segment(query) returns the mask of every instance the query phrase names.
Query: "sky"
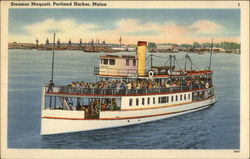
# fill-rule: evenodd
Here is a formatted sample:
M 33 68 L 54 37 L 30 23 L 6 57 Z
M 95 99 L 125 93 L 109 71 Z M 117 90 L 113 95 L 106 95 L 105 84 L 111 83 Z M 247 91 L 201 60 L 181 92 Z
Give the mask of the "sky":
M 13 8 L 9 10 L 9 42 L 25 42 L 34 43 L 37 38 L 40 43 L 44 43 L 47 38 L 52 42 L 54 31 L 56 34 L 56 40 L 59 38 L 61 42 L 68 42 L 70 38 L 72 42 L 78 43 L 81 37 L 83 42 L 89 42 L 91 39 L 103 41 L 104 40 L 108 43 L 119 43 L 120 35 L 122 38 L 122 44 L 135 44 L 139 41 L 145 41 L 158 43 L 170 43 L 183 44 L 181 43 L 191 44 L 194 42 L 204 43 L 205 42 L 210 42 L 212 38 L 217 42 L 227 41 L 232 42 L 240 42 L 240 9 L 27 9 Z

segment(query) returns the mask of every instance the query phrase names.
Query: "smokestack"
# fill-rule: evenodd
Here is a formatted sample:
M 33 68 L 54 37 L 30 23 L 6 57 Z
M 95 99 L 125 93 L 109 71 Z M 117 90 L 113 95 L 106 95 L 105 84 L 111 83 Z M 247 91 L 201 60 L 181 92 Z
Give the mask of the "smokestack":
M 145 76 L 146 74 L 145 75 L 146 63 L 146 58 L 147 42 L 145 41 L 138 41 L 137 51 L 138 65 L 137 63 L 138 72 L 138 76 Z

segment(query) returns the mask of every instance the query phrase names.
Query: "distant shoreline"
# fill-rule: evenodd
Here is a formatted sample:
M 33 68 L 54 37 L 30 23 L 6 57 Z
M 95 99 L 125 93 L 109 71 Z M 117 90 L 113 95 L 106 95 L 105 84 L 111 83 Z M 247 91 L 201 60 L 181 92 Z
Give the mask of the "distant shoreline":
M 188 52 L 184 51 L 176 52 L 153 52 L 147 51 L 148 53 L 159 54 L 159 53 L 168 54 L 175 53 L 173 54 L 186 53 L 197 54 L 201 55 L 206 54 L 211 52 L 204 52 L 200 53 L 194 52 Z M 8 50 L 29 50 L 44 51 L 52 51 L 50 50 L 40 50 L 34 49 L 20 48 L 22 49 L 18 48 L 8 48 Z M 127 51 L 107 52 L 85 52 L 83 51 L 83 53 L 91 54 L 94 53 L 116 53 L 127 52 Z M 240 53 L 230 52 L 231 53 L 225 52 L 213 52 L 213 54 L 236 54 L 240 55 Z M 59 51 L 81 51 L 83 50 L 56 50 Z M 127 53 L 131 53 L 133 52 L 129 52 Z
M 82 51 L 88 53 L 104 53 L 129 52 L 135 52 L 137 48 L 133 45 L 105 44 L 102 43 L 92 44 L 73 44 L 59 45 L 61 46 L 56 45 L 53 49 L 53 44 L 50 43 L 46 44 L 42 44 L 24 43 L 20 43 L 14 42 L 8 44 L 8 49 L 17 49 L 28 50 L 35 49 L 39 51 L 45 51 L 52 50 L 52 49 L 61 51 L 70 50 L 75 50 Z M 148 50 L 148 52 L 153 53 L 177 53 L 182 52 L 193 53 L 202 54 L 206 53 L 211 52 L 211 47 L 208 45 L 202 47 L 201 45 L 195 47 L 191 45 L 183 44 L 186 47 L 175 45 L 177 44 L 157 44 L 149 43 Z M 213 47 L 213 53 L 224 53 L 235 54 L 239 54 L 241 53 L 240 49 L 224 49 L 220 47 Z M 226 43 L 230 43 L 228 42 L 223 42 Z

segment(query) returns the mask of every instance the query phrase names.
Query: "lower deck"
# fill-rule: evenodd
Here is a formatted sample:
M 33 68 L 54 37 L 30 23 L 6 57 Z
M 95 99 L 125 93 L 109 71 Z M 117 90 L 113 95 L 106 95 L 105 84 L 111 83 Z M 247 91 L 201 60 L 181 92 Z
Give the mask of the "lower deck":
M 167 109 L 173 111 L 182 111 L 188 109 L 183 106 L 188 105 L 190 106 L 198 102 L 206 101 L 215 97 L 214 88 L 207 88 L 209 89 L 204 89 L 193 91 L 174 93 L 149 95 L 137 96 L 100 96 L 90 97 L 86 96 L 78 97 L 73 97 L 49 95 L 44 94 L 43 98 L 42 107 L 42 117 L 72 118 L 72 116 L 78 119 L 105 119 L 103 118 L 112 119 L 118 119 L 125 118 L 136 117 L 144 115 L 150 115 L 161 114 L 162 110 Z

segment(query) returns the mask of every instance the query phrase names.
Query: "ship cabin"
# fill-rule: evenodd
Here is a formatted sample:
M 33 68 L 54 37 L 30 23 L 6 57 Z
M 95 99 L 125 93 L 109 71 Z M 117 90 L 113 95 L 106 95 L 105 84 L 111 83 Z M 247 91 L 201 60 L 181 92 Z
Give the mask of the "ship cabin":
M 204 100 L 214 96 L 214 91 L 212 79 L 213 73 L 211 70 L 194 70 L 192 66 L 188 69 L 185 64 L 185 69 L 177 69 L 173 61 L 168 65 L 162 66 L 153 66 L 151 63 L 151 67 L 146 69 L 146 47 L 145 42 L 138 43 L 137 56 L 120 56 L 112 55 L 100 56 L 99 61 L 99 67 L 94 67 L 94 75 L 100 79 L 96 82 L 91 82 L 77 81 L 65 86 L 48 85 L 43 88 L 43 95 L 42 110 L 61 110 L 75 112 L 83 112 L 85 119 L 95 119 L 109 116 L 111 112 L 115 112 L 119 117 L 119 112 L 129 110 L 146 109 L 176 104 L 190 103 L 194 101 Z M 175 56 L 170 56 L 171 59 L 175 59 Z
M 127 55 L 118 56 L 116 55 L 108 55 L 104 56 L 100 56 L 99 61 L 99 67 L 95 67 L 94 73 L 95 75 L 104 76 L 112 76 L 121 77 L 132 76 L 136 76 L 137 74 L 137 59 L 135 56 Z

